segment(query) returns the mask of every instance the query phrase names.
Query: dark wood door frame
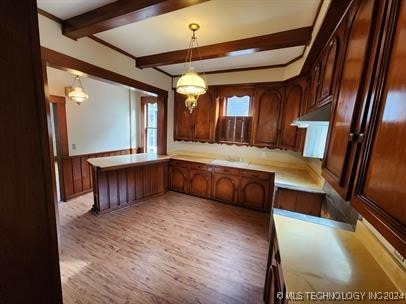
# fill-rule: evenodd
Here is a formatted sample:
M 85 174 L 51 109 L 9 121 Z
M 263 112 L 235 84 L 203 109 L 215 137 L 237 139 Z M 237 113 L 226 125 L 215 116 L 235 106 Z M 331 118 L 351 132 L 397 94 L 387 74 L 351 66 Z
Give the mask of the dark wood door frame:
M 57 163 L 58 169 L 58 175 L 60 199 L 62 201 L 67 201 L 64 185 L 63 178 L 63 174 L 62 157 L 69 155 L 66 115 L 66 101 L 64 96 L 49 95 L 49 101 L 52 105 L 53 116 L 54 120 L 54 124 L 56 148 L 56 155 L 55 159 Z
M 62 293 L 58 254 L 56 202 L 54 188 L 53 167 L 51 163 L 52 148 L 50 139 L 48 120 L 50 113 L 43 86 L 46 82 L 45 67 L 41 62 L 37 9 L 35 0 L 27 1 L 0 0 L 0 17 L 2 25 L 0 27 L 0 62 L 2 66 L 2 88 L 0 92 L 1 105 L 0 118 L 2 147 L 0 153 L 1 172 L 0 177 L 0 210 L 0 238 L 1 242 L 0 257 L 0 303 L 31 303 L 58 304 L 62 303 Z

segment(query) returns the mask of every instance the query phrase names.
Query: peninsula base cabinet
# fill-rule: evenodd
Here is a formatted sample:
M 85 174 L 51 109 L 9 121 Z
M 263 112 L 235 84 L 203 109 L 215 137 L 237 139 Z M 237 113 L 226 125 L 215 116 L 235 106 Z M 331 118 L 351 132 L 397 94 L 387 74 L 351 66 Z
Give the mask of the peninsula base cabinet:
M 274 173 L 263 172 L 245 169 L 241 169 L 222 166 L 215 166 L 187 161 L 171 160 L 169 167 L 169 190 L 185 193 L 227 203 L 261 211 L 269 211 L 273 199 L 274 177 Z
M 92 167 L 92 175 L 94 183 L 93 189 L 94 195 L 94 200 L 93 211 L 97 214 L 101 214 L 132 205 L 142 199 L 165 193 L 167 191 L 168 161 L 144 165 L 130 166 L 121 168 L 106 170 L 96 167 Z

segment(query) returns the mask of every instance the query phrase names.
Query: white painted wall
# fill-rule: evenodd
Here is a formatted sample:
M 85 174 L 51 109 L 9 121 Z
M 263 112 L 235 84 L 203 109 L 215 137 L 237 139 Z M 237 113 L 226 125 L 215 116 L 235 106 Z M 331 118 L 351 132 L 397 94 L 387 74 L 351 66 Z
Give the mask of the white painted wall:
M 135 97 L 131 98 L 135 93 L 128 88 L 88 78 L 82 78 L 82 83 L 85 90 L 89 96 L 89 100 L 79 105 L 73 102 L 69 99 L 66 99 L 66 109 L 69 149 L 69 154 L 74 155 L 117 150 L 126 149 L 130 148 L 130 133 L 134 134 L 132 141 L 134 141 L 136 132 L 135 127 L 136 123 L 132 123 L 133 127 L 130 130 L 130 97 L 133 104 L 131 108 L 135 109 L 134 103 L 136 102 Z M 72 85 L 74 77 L 72 74 L 63 71 L 48 67 L 47 69 L 48 77 L 48 85 L 50 94 L 55 95 L 64 96 L 64 88 Z M 133 119 L 137 119 L 137 115 L 133 115 Z M 74 144 L 77 148 L 72 148 Z

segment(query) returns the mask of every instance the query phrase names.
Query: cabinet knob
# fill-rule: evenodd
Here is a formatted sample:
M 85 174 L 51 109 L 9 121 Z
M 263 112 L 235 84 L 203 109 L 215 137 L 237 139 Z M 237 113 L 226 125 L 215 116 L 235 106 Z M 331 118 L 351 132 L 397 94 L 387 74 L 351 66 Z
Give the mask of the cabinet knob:
M 358 143 L 362 143 L 364 141 L 365 135 L 366 134 L 362 133 L 358 135 Z
M 349 133 L 348 137 L 348 141 L 350 142 L 354 141 L 355 137 L 355 134 L 353 133 Z

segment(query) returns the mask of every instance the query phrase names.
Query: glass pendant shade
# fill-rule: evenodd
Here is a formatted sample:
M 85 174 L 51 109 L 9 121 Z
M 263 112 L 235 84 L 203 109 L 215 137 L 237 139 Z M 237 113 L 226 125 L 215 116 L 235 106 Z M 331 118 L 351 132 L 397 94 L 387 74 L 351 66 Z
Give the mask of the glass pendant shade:
M 196 73 L 193 67 L 190 67 L 187 72 L 182 75 L 177 82 L 176 89 L 177 92 L 181 94 L 188 95 L 200 95 L 206 93 L 207 89 L 207 86 L 203 78 Z
M 89 98 L 88 94 L 86 94 L 83 90 L 83 88 L 79 87 L 74 87 L 72 91 L 70 93 L 69 91 L 68 97 L 74 101 L 79 104 L 85 101 Z
M 85 93 L 79 76 L 77 75 L 75 78 L 74 82 L 70 91 L 68 94 L 68 96 L 71 100 L 75 102 L 79 105 L 85 101 L 89 99 L 89 98 L 88 94 Z

